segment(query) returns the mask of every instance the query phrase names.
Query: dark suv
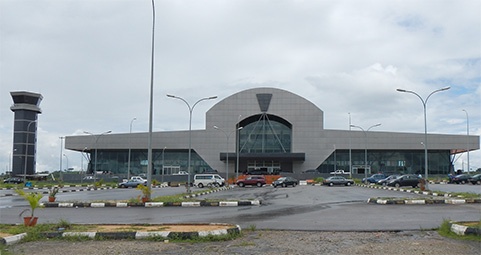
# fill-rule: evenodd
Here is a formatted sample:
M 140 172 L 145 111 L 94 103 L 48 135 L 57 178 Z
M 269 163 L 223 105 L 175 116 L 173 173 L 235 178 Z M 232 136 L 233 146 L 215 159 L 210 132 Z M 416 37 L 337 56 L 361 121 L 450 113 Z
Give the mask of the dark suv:
M 254 186 L 261 187 L 266 184 L 266 180 L 264 176 L 257 176 L 253 175 L 251 176 L 247 176 L 247 177 L 243 179 L 239 179 L 236 183 L 238 186 L 243 187 L 246 185 L 250 185 Z
M 395 179 L 388 182 L 387 185 L 388 186 L 393 186 L 397 188 L 401 187 L 402 186 L 410 186 L 414 188 L 419 187 L 421 178 L 417 175 L 407 174 L 409 175 L 403 175 Z

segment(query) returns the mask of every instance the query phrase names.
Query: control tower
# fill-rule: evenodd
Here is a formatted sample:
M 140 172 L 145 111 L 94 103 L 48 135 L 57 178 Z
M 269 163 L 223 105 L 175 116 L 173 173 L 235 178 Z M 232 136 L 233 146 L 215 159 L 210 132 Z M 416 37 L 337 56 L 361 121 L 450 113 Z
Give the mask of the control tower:
M 41 112 L 39 105 L 43 98 L 41 94 L 23 91 L 17 91 L 15 92 L 10 92 L 14 103 L 10 108 L 14 113 L 14 120 L 12 164 L 12 176 L 22 176 L 35 174 L 37 134 L 37 117 Z

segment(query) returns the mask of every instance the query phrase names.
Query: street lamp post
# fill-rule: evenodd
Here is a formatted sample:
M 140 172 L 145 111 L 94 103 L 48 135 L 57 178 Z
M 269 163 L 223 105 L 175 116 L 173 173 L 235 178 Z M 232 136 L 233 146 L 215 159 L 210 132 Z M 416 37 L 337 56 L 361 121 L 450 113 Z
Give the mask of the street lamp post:
M 152 21 L 151 44 L 151 55 L 150 76 L 150 80 L 149 103 L 149 120 L 148 139 L 147 160 L 148 164 L 147 169 L 147 186 L 149 193 L 147 199 L 150 200 L 151 198 L 152 171 L 153 163 L 153 155 L 152 157 L 153 151 L 152 147 L 153 135 L 153 110 L 154 78 L 154 59 L 155 53 L 154 55 L 155 43 L 155 23 L 156 19 L 155 6 L 155 1 L 151 0 L 152 12 Z
M 68 156 L 65 154 L 62 155 L 66 158 L 67 162 L 67 166 L 66 171 L 70 170 L 69 169 L 69 163 Z
M 370 126 L 367 130 L 364 130 L 362 127 L 354 125 L 350 125 L 350 127 L 353 127 L 361 129 L 363 131 L 365 138 L 365 157 L 364 162 L 365 166 L 364 170 L 365 174 L 365 179 L 367 179 L 367 132 L 372 128 L 377 127 L 381 125 L 380 123 Z
M 351 115 L 352 114 L 348 113 L 349 117 L 349 175 L 351 179 L 352 177 L 352 145 L 351 128 Z
M 96 136 L 95 144 L 95 150 L 94 167 L 94 179 L 96 182 L 97 168 L 97 150 L 98 148 L 97 143 L 100 137 L 103 135 L 111 133 L 112 131 L 111 132 L 110 130 L 103 133 L 96 135 L 92 133 L 85 131 L 83 132 L 85 133 L 94 136 Z
M 189 141 L 188 162 L 188 168 L 187 170 L 188 174 L 187 193 L 190 193 L 191 175 L 191 135 L 192 113 L 194 108 L 198 103 L 202 101 L 216 99 L 217 97 L 218 96 L 214 96 L 202 98 L 195 102 L 192 106 L 184 99 L 180 97 L 168 94 L 167 97 L 178 99 L 184 102 L 187 106 L 189 110 Z
M 14 153 L 18 150 L 17 149 L 13 149 L 13 151 L 9 153 L 9 167 L 8 172 L 9 170 L 11 174 L 12 172 L 12 165 L 13 157 Z
M 131 120 L 130 124 L 129 139 L 128 160 L 128 166 L 127 175 L 127 179 L 130 179 L 130 171 L 131 155 L 131 139 L 132 127 L 133 121 L 137 120 L 136 119 L 135 117 Z
M 24 183 L 26 183 L 27 164 L 28 150 L 28 141 L 29 136 L 28 132 L 30 128 L 30 125 L 36 122 L 37 121 L 32 121 L 27 125 L 26 136 L 26 141 L 25 152 L 24 169 Z
M 83 159 L 85 157 L 84 153 L 86 149 L 87 151 L 87 147 L 85 147 L 81 152 L 81 168 L 80 166 L 81 170 L 80 168 L 81 179 L 81 183 L 83 183 L 84 172 L 83 169 L 84 166 Z
M 240 144 L 239 137 L 239 132 L 236 132 L 236 144 L 235 142 L 236 150 L 236 180 L 238 180 L 239 172 L 239 152 L 240 154 L 239 148 Z M 240 118 L 243 116 L 241 115 L 238 116 L 237 126 L 241 125 L 240 124 Z M 238 127 L 241 128 L 243 127 Z
M 467 124 L 467 129 L 466 127 L 467 131 L 466 144 L 467 154 L 467 163 L 468 175 L 470 172 L 470 165 L 469 148 L 469 116 L 467 111 L 463 109 L 462 112 L 463 110 L 466 114 Z
M 59 159 L 60 159 L 59 166 L 59 177 L 62 182 L 63 180 L 63 176 L 62 172 L 63 164 L 62 159 L 63 161 L 63 141 L 65 137 L 59 137 L 59 138 L 61 142 L 60 146 L 60 150 Z
M 427 125 L 426 110 L 426 106 L 429 98 L 435 93 L 444 91 L 450 89 L 450 87 L 443 87 L 445 88 L 438 89 L 430 93 L 426 98 L 427 99 L 423 99 L 420 95 L 413 91 L 402 89 L 397 89 L 398 92 L 408 93 L 413 94 L 418 97 L 421 101 L 423 105 L 424 119 L 424 144 L 425 164 L 425 171 L 426 187 L 424 188 L 428 189 L 428 153 L 427 132 Z
M 231 134 L 238 131 L 242 129 L 242 127 L 240 127 L 228 133 L 217 126 L 212 126 L 216 129 L 222 132 L 226 137 L 226 176 L 227 186 L 229 183 L 229 157 L 228 153 L 229 145 L 229 139 Z

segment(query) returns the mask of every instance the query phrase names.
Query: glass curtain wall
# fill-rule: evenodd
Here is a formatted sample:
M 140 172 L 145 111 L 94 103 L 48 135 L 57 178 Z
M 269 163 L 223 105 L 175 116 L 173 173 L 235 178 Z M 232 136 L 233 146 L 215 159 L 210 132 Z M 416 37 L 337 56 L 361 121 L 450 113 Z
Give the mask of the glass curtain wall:
M 382 151 L 376 150 L 368 150 L 368 169 L 371 168 L 371 174 L 382 172 L 383 173 L 392 174 L 396 173 L 401 174 L 424 174 L 424 150 L 389 151 L 389 150 Z M 428 151 L 429 169 L 429 173 L 436 175 L 447 175 L 452 169 L 451 159 L 449 151 L 440 150 L 434 151 Z M 349 170 L 349 150 L 337 150 L 327 158 L 318 168 L 323 173 L 328 173 L 334 171 L 334 169 L 343 169 L 347 171 Z M 352 150 L 352 166 L 358 166 L 364 168 L 365 150 Z M 355 170 L 352 174 L 356 174 Z
M 180 171 L 187 171 L 188 163 L 188 150 L 165 150 L 163 155 L 163 150 L 153 150 L 153 175 L 161 175 L 164 167 L 164 174 L 167 175 L 176 173 Z M 127 175 L 128 163 L 128 150 L 102 150 L 98 149 L 97 164 L 95 169 L 99 172 L 109 173 L 117 175 Z M 135 175 L 146 174 L 147 170 L 147 150 L 131 150 L 131 154 L 130 169 L 131 175 Z M 210 166 L 194 151 L 191 152 L 191 166 L 194 173 L 201 173 L 205 171 L 212 170 Z M 95 151 L 93 150 L 90 156 L 90 160 L 88 168 L 88 173 L 93 173 L 95 158 Z
M 245 162 L 247 172 L 252 173 L 273 173 L 281 171 L 281 162 L 274 160 L 265 160 L 262 158 L 262 154 L 268 154 L 291 153 L 292 132 L 292 125 L 284 119 L 276 116 L 263 113 L 264 114 L 255 115 L 243 120 L 239 125 L 243 127 L 239 132 L 239 140 L 237 144 L 240 154 L 244 155 L 253 154 L 257 154 L 255 159 L 251 159 Z
M 291 147 L 292 127 L 290 123 L 276 116 L 265 114 L 259 114 L 246 119 L 240 125 L 244 128 L 239 131 L 239 142 L 238 144 L 240 153 L 291 153 Z

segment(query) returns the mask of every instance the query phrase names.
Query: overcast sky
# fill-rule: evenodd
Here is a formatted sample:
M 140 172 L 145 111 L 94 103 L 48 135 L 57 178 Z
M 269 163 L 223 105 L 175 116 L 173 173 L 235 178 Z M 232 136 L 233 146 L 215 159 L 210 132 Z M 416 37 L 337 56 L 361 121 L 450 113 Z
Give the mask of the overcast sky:
M 218 95 L 217 102 L 238 91 L 258 87 L 273 87 L 287 90 L 311 101 L 324 111 L 324 125 L 326 129 L 349 129 L 349 112 L 353 123 L 366 128 L 377 123 L 382 123 L 375 131 L 424 133 L 423 104 L 415 95 L 396 92 L 397 87 L 415 91 L 424 98 L 436 89 L 451 86 L 450 90 L 434 94 L 427 103 L 428 133 L 465 135 L 467 130 L 465 109 L 469 114 L 470 134 L 481 135 L 481 0 L 374 1 L 368 0 L 334 1 L 270 0 L 191 0 L 156 0 L 154 94 L 154 131 L 188 129 L 189 113 L 186 105 L 164 95 L 173 94 L 192 102 L 204 97 Z M 9 109 L 13 103 L 9 91 L 29 91 L 43 94 L 38 125 L 37 171 L 54 171 L 60 168 L 60 137 L 81 134 L 85 131 L 98 134 L 110 130 L 114 133 L 128 133 L 133 118 L 132 132 L 148 132 L 152 15 L 151 0 L 0 0 L 0 173 L 8 170 L 12 151 L 14 113 Z M 197 105 L 193 113 L 192 129 L 205 129 L 205 113 L 217 101 L 207 101 Z M 64 150 L 70 167 L 79 168 L 81 157 L 79 153 Z M 481 167 L 480 151 L 470 153 L 471 168 Z M 456 170 L 467 164 L 465 154 L 456 160 Z M 64 169 L 67 160 L 63 157 Z

